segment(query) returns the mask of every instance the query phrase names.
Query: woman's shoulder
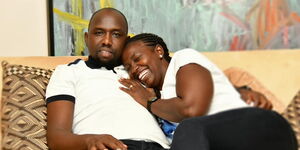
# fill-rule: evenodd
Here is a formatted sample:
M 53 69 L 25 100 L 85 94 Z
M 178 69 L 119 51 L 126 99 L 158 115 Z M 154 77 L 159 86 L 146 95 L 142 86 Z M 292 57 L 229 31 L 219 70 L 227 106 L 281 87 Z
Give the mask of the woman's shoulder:
M 199 52 L 194 49 L 188 48 L 183 49 L 179 50 L 174 53 L 174 56 L 178 55 L 187 54 L 197 54 L 195 53 L 199 54 Z
M 198 51 L 194 49 L 188 48 L 184 48 L 186 49 L 177 50 L 179 51 L 174 52 L 174 54 L 172 58 L 173 60 L 173 58 L 177 59 L 182 58 L 191 59 L 195 58 L 193 59 L 200 59 L 206 57 Z

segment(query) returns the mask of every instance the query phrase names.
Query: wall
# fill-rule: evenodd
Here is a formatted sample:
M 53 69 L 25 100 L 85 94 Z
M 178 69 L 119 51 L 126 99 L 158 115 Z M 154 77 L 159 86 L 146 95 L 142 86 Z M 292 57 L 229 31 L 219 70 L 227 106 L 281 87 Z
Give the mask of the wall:
M 48 56 L 48 38 L 47 15 L 47 0 L 0 0 L 0 18 L 1 22 L 0 27 L 0 56 Z

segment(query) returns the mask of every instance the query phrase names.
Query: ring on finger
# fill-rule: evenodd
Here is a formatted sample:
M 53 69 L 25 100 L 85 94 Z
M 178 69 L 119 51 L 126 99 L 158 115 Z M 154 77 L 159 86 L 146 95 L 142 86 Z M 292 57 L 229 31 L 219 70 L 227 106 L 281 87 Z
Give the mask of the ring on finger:
M 130 84 L 129 89 L 133 88 L 133 85 L 131 85 Z

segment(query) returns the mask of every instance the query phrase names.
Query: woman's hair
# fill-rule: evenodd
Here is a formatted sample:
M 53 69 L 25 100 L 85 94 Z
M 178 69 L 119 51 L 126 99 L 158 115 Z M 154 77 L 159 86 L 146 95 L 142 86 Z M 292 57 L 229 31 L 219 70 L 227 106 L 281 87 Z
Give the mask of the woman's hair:
M 158 45 L 162 46 L 162 47 L 164 51 L 164 53 L 163 58 L 167 60 L 166 61 L 170 62 L 171 58 L 169 55 L 169 51 L 166 44 L 165 43 L 162 38 L 154 34 L 150 33 L 142 33 L 137 35 L 136 35 L 132 37 L 126 41 L 126 45 L 133 42 L 137 41 L 141 41 L 145 43 L 145 45 L 150 46 L 154 46 Z

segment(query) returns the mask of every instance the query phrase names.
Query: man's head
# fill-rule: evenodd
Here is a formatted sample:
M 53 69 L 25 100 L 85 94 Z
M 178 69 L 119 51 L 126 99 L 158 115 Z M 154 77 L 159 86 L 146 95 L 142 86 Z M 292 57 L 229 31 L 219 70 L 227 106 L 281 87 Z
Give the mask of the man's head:
M 85 41 L 89 51 L 91 57 L 97 61 L 102 65 L 109 68 L 116 66 L 121 64 L 120 57 L 122 53 L 123 48 L 128 37 L 128 26 L 127 21 L 124 15 L 119 11 L 113 8 L 104 8 L 99 10 L 94 13 L 90 20 L 88 31 L 85 34 Z

